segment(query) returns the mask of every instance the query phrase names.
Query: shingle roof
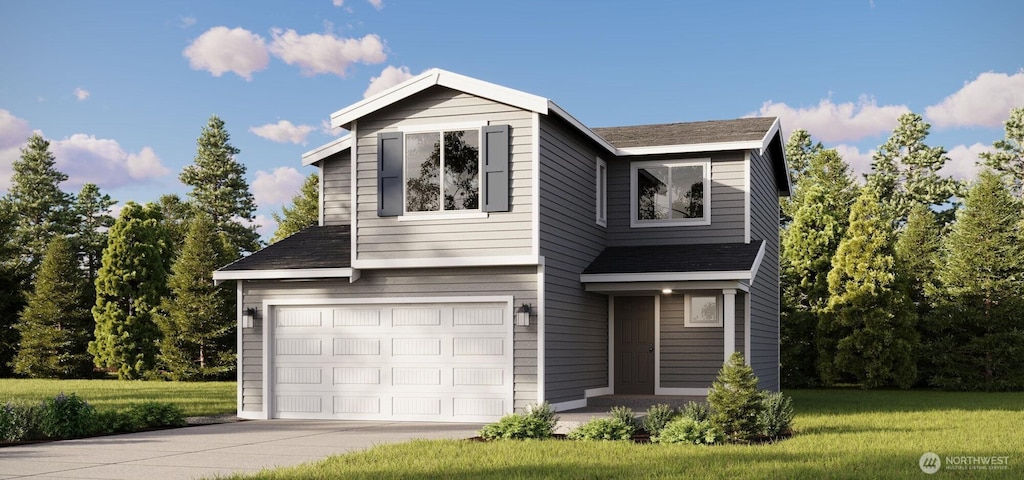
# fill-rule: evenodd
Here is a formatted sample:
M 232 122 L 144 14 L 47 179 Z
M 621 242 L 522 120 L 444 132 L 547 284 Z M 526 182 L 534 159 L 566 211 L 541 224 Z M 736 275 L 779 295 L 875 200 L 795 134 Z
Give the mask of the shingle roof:
M 756 240 L 748 244 L 742 243 L 732 243 L 685 245 L 671 245 L 612 247 L 607 248 L 584 270 L 583 274 L 657 273 L 678 272 L 706 272 L 747 271 L 751 270 L 760 248 L 762 241 Z
M 775 121 L 776 117 L 758 117 L 754 118 L 677 123 L 595 128 L 590 129 L 618 148 L 627 148 L 672 145 L 696 144 L 762 140 Z
M 350 248 L 350 225 L 337 225 L 335 226 L 314 226 L 305 229 L 220 269 L 219 271 L 275 270 L 294 269 L 341 268 L 351 267 Z

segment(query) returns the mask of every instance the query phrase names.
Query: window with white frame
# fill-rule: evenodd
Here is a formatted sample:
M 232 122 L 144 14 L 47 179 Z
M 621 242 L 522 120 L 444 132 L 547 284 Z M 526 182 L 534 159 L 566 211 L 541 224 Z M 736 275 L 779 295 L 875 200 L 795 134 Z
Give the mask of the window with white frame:
M 688 294 L 686 300 L 685 317 L 684 326 L 689 327 L 720 327 L 723 325 L 722 318 L 722 304 L 718 294 Z
M 475 129 L 461 130 L 405 133 L 405 172 L 405 212 L 470 211 L 479 210 L 480 192 L 480 132 Z
M 710 178 L 711 166 L 710 159 L 635 162 L 631 164 L 631 226 L 636 227 L 690 225 L 710 225 L 711 205 Z
M 601 226 L 606 226 L 607 222 L 607 163 L 600 158 L 597 158 L 596 165 L 596 173 L 595 177 L 596 181 L 596 223 Z

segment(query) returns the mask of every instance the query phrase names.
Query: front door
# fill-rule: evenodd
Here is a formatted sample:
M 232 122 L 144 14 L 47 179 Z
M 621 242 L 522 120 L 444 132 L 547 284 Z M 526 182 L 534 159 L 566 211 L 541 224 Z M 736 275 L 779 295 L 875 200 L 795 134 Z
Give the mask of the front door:
M 650 296 L 627 297 L 614 297 L 615 363 L 615 394 L 654 394 L 654 372 L 655 298 Z

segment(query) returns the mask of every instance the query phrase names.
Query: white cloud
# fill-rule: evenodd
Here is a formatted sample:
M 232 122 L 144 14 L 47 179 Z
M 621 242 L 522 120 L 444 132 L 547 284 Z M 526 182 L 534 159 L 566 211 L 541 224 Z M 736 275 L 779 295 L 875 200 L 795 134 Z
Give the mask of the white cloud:
M 342 128 L 332 128 L 329 120 L 326 119 L 321 121 L 321 127 L 320 129 L 321 133 L 334 137 L 339 137 L 349 132 Z
M 247 80 L 251 80 L 253 72 L 264 70 L 269 64 L 269 55 L 263 38 L 259 35 L 242 28 L 229 29 L 223 26 L 217 26 L 206 31 L 197 38 L 182 52 L 189 60 L 191 68 L 198 70 L 205 70 L 218 77 L 227 72 L 232 72 Z
M 316 127 L 309 125 L 295 125 L 286 120 L 282 120 L 274 124 L 268 124 L 256 127 L 250 127 L 249 131 L 260 137 L 280 143 L 290 142 L 296 144 L 304 144 L 309 133 L 315 131 Z
M 13 162 L 20 158 L 20 150 L 27 142 L 32 133 L 28 122 L 14 115 L 7 110 L 0 108 L 0 192 L 5 192 L 10 186 L 10 181 L 13 174 Z
M 383 6 L 383 0 L 368 0 L 368 1 L 374 8 L 378 10 L 382 10 Z
M 336 7 L 342 7 L 344 3 L 344 0 L 332 0 L 333 5 Z
M 257 204 L 262 207 L 284 203 L 288 201 L 298 193 L 306 177 L 292 167 L 279 167 L 270 172 L 260 170 L 256 172 L 256 177 L 251 185 L 254 198 Z
M 850 102 L 835 104 L 830 98 L 822 99 L 817 106 L 802 108 L 795 108 L 783 103 L 765 102 L 758 111 L 749 116 L 779 116 L 785 135 L 798 128 L 806 130 L 817 140 L 827 143 L 853 141 L 892 131 L 897 125 L 899 116 L 910 111 L 906 105 L 889 105 L 879 106 L 873 98 L 866 96 L 861 96 L 856 103 Z
M 996 151 L 992 146 L 978 143 L 969 146 L 963 145 L 958 145 L 949 150 L 947 155 L 951 160 L 938 172 L 943 175 L 947 175 L 960 180 L 976 179 L 979 168 L 977 165 L 981 153 Z
M 76 87 L 73 91 L 74 96 L 80 101 L 86 100 L 91 94 L 89 91 L 81 87 Z
M 935 105 L 925 108 L 925 117 L 938 128 L 967 126 L 998 127 L 1007 119 L 1012 108 L 1024 106 L 1024 69 L 1013 75 L 1002 73 L 989 72 L 980 74 L 975 80 L 965 83 L 964 87 Z
M 407 66 L 397 67 L 389 66 L 385 67 L 379 76 L 371 77 L 368 88 L 363 92 L 363 98 L 367 98 L 377 94 L 391 87 L 399 84 L 413 77 Z
M 861 153 L 858 147 L 844 144 L 841 144 L 834 147 L 834 148 L 851 168 L 852 173 L 856 180 L 863 182 L 863 175 L 871 172 L 871 165 L 873 161 L 873 156 L 877 151 L 873 149 Z
M 180 16 L 179 19 L 179 25 L 178 23 L 179 28 L 184 29 L 191 27 L 197 23 L 197 18 L 190 16 Z
M 69 175 L 68 186 L 80 186 L 84 183 L 89 182 L 107 188 L 122 186 L 133 182 L 167 175 L 171 171 L 163 165 L 160 159 L 150 147 L 144 147 L 137 153 L 126 152 L 116 140 L 97 138 L 93 135 L 75 134 L 68 138 L 51 142 L 51 151 L 56 159 L 56 167 Z
M 273 39 L 269 47 L 271 53 L 291 65 L 299 66 L 303 74 L 309 76 L 320 74 L 332 73 L 342 78 L 346 77 L 348 66 L 353 63 L 376 64 L 384 62 L 387 57 L 384 51 L 384 45 L 380 37 L 374 34 L 367 35 L 360 39 L 352 38 L 339 38 L 331 34 L 316 34 L 300 35 L 293 29 L 283 30 L 276 28 L 271 31 Z

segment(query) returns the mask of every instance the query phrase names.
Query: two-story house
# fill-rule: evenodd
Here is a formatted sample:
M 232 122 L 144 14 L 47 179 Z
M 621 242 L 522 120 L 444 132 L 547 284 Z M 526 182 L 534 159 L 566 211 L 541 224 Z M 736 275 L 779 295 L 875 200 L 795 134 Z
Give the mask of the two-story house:
M 589 129 L 549 99 L 445 71 L 432 70 L 332 114 L 331 123 L 351 133 L 303 155 L 302 162 L 320 169 L 320 223 L 215 272 L 215 280 L 236 280 L 239 324 L 238 412 L 245 418 L 293 418 L 488 421 L 543 400 L 562 410 L 585 406 L 589 397 L 612 394 L 703 395 L 730 352 L 743 351 L 765 389 L 779 389 L 779 200 L 790 188 L 778 119 L 765 118 Z

